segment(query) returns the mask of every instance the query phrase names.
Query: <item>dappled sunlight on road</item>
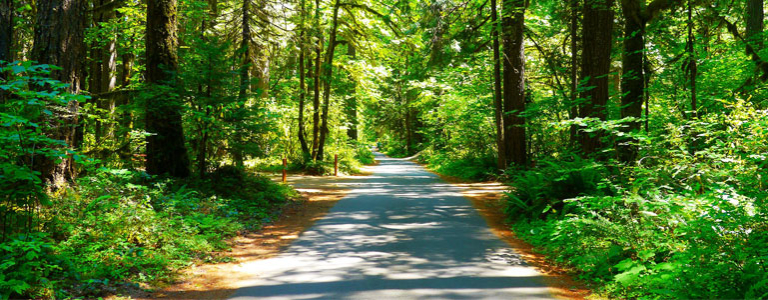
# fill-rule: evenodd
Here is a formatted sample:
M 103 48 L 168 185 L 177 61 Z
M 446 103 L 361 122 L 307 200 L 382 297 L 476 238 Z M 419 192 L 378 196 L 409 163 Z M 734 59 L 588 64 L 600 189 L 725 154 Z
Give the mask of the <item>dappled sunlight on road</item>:
M 340 184 L 352 189 L 326 216 L 305 232 L 282 254 L 275 258 L 245 263 L 240 267 L 258 269 L 260 276 L 243 283 L 243 287 L 234 294 L 236 299 L 256 298 L 261 299 L 477 299 L 549 299 L 550 295 L 537 272 L 523 261 L 521 257 L 491 233 L 484 221 L 461 194 L 459 188 L 446 184 L 417 165 L 403 160 L 377 156 L 380 163 L 375 169 L 375 175 L 350 179 Z

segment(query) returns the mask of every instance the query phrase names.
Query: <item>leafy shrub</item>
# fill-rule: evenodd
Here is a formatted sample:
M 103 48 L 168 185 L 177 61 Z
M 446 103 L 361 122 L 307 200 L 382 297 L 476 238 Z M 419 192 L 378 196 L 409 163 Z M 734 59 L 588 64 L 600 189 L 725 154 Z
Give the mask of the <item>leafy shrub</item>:
M 441 174 L 471 181 L 479 181 L 488 180 L 494 177 L 498 172 L 496 158 L 490 155 L 480 155 L 467 153 L 451 152 L 438 152 L 429 148 L 420 152 L 418 158 L 420 162 L 427 163 L 429 168 Z
M 510 176 L 512 191 L 507 193 L 507 207 L 505 213 L 513 219 L 523 217 L 542 218 L 549 213 L 562 213 L 565 200 L 582 196 L 590 196 L 611 195 L 615 193 L 615 189 L 609 179 L 611 175 L 605 166 L 593 160 L 583 159 L 575 155 L 567 160 L 544 160 L 538 167 L 528 170 L 516 171 L 512 170 Z

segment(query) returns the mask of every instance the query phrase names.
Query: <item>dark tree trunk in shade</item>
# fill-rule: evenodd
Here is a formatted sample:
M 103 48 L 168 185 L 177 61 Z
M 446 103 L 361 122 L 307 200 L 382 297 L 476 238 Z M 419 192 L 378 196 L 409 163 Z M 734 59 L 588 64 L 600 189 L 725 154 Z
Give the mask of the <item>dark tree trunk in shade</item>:
M 610 72 L 612 40 L 613 17 L 613 0 L 585 0 L 583 7 L 583 23 L 581 66 L 581 78 L 586 81 L 585 91 L 581 93 L 581 98 L 585 99 L 583 104 L 579 108 L 579 118 L 596 118 L 600 120 L 606 120 L 605 108 L 609 97 L 609 85 L 608 76 Z M 582 150 L 586 154 L 591 154 L 599 151 L 602 146 L 601 137 L 604 133 L 598 132 L 587 133 L 579 131 L 579 140 Z
M 686 67 L 688 74 L 688 81 L 690 89 L 691 109 L 692 113 L 691 115 L 695 120 L 698 116 L 697 89 L 696 81 L 698 69 L 696 55 L 694 45 L 695 47 L 695 38 L 693 34 L 693 27 L 694 25 L 692 16 L 693 14 L 693 6 L 690 0 L 688 0 L 688 5 L 687 14 L 688 18 L 687 41 L 686 47 L 687 59 Z
M 13 0 L 0 0 L 0 61 L 12 62 L 11 50 L 13 37 L 13 12 L 14 8 L 13 4 Z
M 578 37 L 578 21 L 579 0 L 571 0 L 570 13 L 570 49 L 571 53 L 570 80 L 570 98 L 569 117 L 572 119 L 578 117 L 577 93 L 578 81 L 577 77 L 578 71 L 578 47 L 577 43 Z M 571 146 L 577 142 L 577 137 L 578 125 L 570 125 L 570 140 Z
M 59 66 L 61 70 L 51 71 L 51 78 L 69 84 L 68 91 L 72 93 L 80 93 L 83 86 L 85 75 L 85 51 L 84 36 L 87 0 L 37 0 L 37 16 L 35 25 L 33 46 L 31 57 L 39 63 Z M 53 138 L 65 141 L 70 146 L 77 144 L 76 135 L 77 129 L 79 104 L 73 101 L 68 103 L 66 111 L 58 113 L 48 121 L 51 127 L 49 135 Z M 71 157 L 67 157 L 59 163 L 45 162 L 38 168 L 41 172 L 43 177 L 55 183 L 63 182 L 67 178 L 73 178 L 75 174 L 74 165 Z
M 764 46 L 763 37 L 762 35 L 764 27 L 764 0 L 747 0 L 746 17 L 746 37 L 748 42 L 750 42 L 757 51 L 761 50 Z
M 153 175 L 166 174 L 176 177 L 186 177 L 190 174 L 189 165 L 189 159 L 185 143 L 182 124 L 181 111 L 182 107 L 181 102 L 172 90 L 175 83 L 175 73 L 178 69 L 177 42 L 177 11 L 176 0 L 147 0 L 147 7 L 146 53 L 147 79 L 156 96 L 148 100 L 146 106 L 146 131 L 153 134 L 147 138 L 146 155 L 146 172 Z
M 322 32 L 320 28 L 320 0 L 315 0 L 315 26 L 314 30 L 316 31 L 317 39 L 317 44 L 315 48 L 315 60 L 313 73 L 314 77 L 313 84 L 313 121 L 312 144 L 312 159 L 316 160 L 319 147 L 320 117 L 320 87 L 321 65 L 322 57 L 323 39 Z
M 240 68 L 240 77 L 238 98 L 239 102 L 238 106 L 243 106 L 249 97 L 251 89 L 251 71 L 253 64 L 253 55 L 251 47 L 252 40 L 251 17 L 251 0 L 243 0 L 241 10 L 242 16 L 242 25 L 240 51 L 242 56 L 242 60 Z M 230 146 L 234 163 L 238 167 L 243 167 L 244 163 L 244 156 L 241 145 L 242 141 L 242 134 L 238 130 L 233 139 L 235 144 Z
M 500 56 L 499 33 L 500 24 L 498 23 L 497 0 L 491 0 L 492 39 L 493 41 L 493 62 L 494 66 L 493 73 L 493 88 L 494 114 L 496 130 L 497 158 L 497 168 L 501 170 L 505 169 L 507 165 L 506 160 L 506 153 L 504 139 L 504 125 L 502 116 L 504 111 L 501 84 L 501 65 Z
M 507 165 L 526 166 L 527 162 L 525 119 L 521 115 L 525 109 L 525 76 L 524 71 L 525 67 L 524 44 L 524 16 L 526 5 L 526 0 L 503 0 L 502 5 L 502 42 L 504 54 L 503 67 L 503 83 L 504 115 L 503 119 L 504 129 L 505 155 Z
M 307 91 L 305 82 L 306 76 L 305 62 L 306 52 L 306 41 L 305 37 L 306 33 L 305 25 L 306 19 L 305 0 L 301 0 L 301 6 L 300 11 L 301 15 L 300 26 L 299 49 L 299 73 L 300 77 L 299 92 L 298 132 L 298 136 L 303 156 L 306 160 L 310 155 L 310 151 L 306 140 L 304 124 L 304 115 L 306 95 Z
M 241 67 L 240 68 L 240 76 L 239 97 L 242 102 L 247 98 L 250 87 L 250 68 L 253 63 L 250 44 L 252 39 L 252 34 L 250 26 L 250 6 L 251 0 L 243 0 L 242 9 L 242 27 L 240 51 L 243 58 Z
M 322 122 L 320 132 L 319 144 L 317 153 L 315 157 L 316 160 L 323 160 L 324 156 L 324 148 L 327 137 L 329 133 L 328 124 L 330 101 L 331 86 L 333 71 L 333 59 L 336 43 L 338 23 L 339 5 L 339 0 L 336 0 L 333 9 L 333 14 L 329 36 L 329 43 L 322 69 L 323 69 L 322 77 L 324 94 L 323 92 L 322 115 Z
M 621 0 L 622 11 L 625 22 L 624 25 L 624 49 L 622 59 L 622 64 L 623 72 L 621 80 L 621 89 L 622 93 L 621 104 L 621 118 L 637 118 L 635 120 L 625 124 L 628 126 L 621 129 L 625 132 L 630 132 L 639 131 L 641 126 L 642 105 L 644 98 L 645 74 L 643 60 L 645 47 L 644 38 L 646 22 L 642 15 L 641 0 Z M 637 149 L 632 139 L 618 139 L 618 157 L 620 161 L 627 163 L 634 161 L 637 155 Z

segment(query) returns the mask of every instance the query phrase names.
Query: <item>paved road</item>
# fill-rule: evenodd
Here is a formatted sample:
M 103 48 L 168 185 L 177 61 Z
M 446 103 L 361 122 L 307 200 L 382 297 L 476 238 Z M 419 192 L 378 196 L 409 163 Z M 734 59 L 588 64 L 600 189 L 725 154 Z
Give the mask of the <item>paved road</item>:
M 456 188 L 446 183 L 414 163 L 377 154 L 379 165 L 375 167 L 373 175 L 350 183 L 354 189 L 334 206 L 326 216 L 305 232 L 283 253 L 277 257 L 260 261 L 248 266 L 262 270 L 259 277 L 250 281 L 233 295 L 233 299 L 535 299 L 552 299 L 548 289 L 542 282 L 540 274 L 525 264 L 517 254 L 491 232 L 482 218 Z

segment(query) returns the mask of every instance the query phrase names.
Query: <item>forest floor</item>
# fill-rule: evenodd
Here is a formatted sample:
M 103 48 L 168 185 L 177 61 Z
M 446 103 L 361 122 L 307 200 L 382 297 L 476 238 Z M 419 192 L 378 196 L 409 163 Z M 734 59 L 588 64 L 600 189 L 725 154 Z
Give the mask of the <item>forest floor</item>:
M 230 296 L 248 280 L 257 276 L 255 269 L 246 267 L 248 263 L 274 257 L 289 246 L 298 236 L 326 214 L 330 208 L 350 191 L 351 187 L 345 184 L 361 176 L 322 177 L 290 174 L 288 183 L 295 187 L 302 195 L 305 200 L 286 207 L 280 217 L 273 223 L 265 226 L 262 230 L 237 237 L 231 250 L 217 255 L 232 257 L 236 261 L 213 264 L 200 264 L 187 269 L 181 274 L 177 283 L 157 289 L 154 293 L 134 294 L 130 296 L 135 299 L 224 299 Z M 583 299 L 591 292 L 567 276 L 566 271 L 546 261 L 543 256 L 534 252 L 530 245 L 518 239 L 506 224 L 503 209 L 502 196 L 507 187 L 499 182 L 463 182 L 459 179 L 440 175 L 442 179 L 460 188 L 463 195 L 469 199 L 488 224 L 492 232 L 517 251 L 526 261 L 544 275 L 545 283 L 550 286 L 554 296 L 561 299 Z M 363 177 L 371 169 L 363 169 Z M 275 176 L 274 180 L 279 180 L 279 176 Z

